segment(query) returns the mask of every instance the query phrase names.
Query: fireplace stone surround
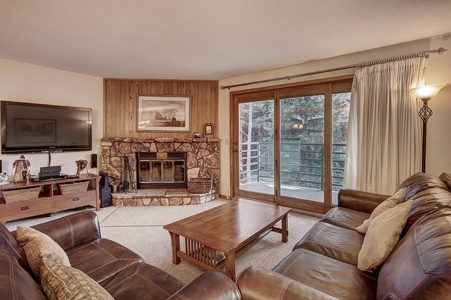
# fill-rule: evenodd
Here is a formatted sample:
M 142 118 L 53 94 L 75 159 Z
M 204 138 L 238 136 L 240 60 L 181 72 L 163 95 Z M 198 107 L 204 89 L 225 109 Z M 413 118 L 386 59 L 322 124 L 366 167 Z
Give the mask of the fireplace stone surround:
M 119 185 L 124 178 L 124 161 L 123 157 L 127 156 L 130 162 L 130 171 L 128 175 L 132 188 L 135 189 L 137 184 L 136 153 L 146 152 L 155 153 L 182 152 L 186 153 L 186 170 L 188 182 L 192 178 L 213 178 L 213 188 L 211 193 L 205 194 L 190 194 L 186 191 L 174 190 L 136 190 L 136 192 L 122 193 L 113 193 L 113 205 L 119 206 L 128 205 L 136 206 L 143 205 L 180 205 L 204 203 L 214 199 L 219 195 L 220 165 L 220 157 L 219 153 L 220 145 L 220 140 L 215 138 L 162 138 L 148 139 L 126 138 L 112 138 L 110 137 L 101 139 L 101 162 L 100 169 L 109 174 L 110 182 L 114 185 Z

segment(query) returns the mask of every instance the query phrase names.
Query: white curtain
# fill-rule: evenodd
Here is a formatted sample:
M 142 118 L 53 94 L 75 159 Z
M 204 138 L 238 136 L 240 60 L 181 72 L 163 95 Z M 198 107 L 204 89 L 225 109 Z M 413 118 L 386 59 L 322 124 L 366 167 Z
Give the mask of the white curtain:
M 409 93 L 408 89 L 424 83 L 424 73 L 428 58 L 419 57 L 358 68 L 354 75 L 351 96 L 346 155 L 344 187 L 370 192 L 385 194 L 392 194 L 403 180 L 409 176 L 421 170 L 422 121 L 417 114 L 423 103 Z

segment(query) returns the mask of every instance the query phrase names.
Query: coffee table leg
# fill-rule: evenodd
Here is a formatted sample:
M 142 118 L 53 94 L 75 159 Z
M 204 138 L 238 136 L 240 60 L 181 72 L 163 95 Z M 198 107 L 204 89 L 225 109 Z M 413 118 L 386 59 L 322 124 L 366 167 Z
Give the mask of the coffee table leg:
M 177 265 L 178 264 L 181 262 L 180 256 L 179 258 L 178 255 L 177 255 L 180 249 L 180 240 L 179 235 L 174 233 L 170 232 L 171 238 L 172 249 L 173 263 Z
M 288 214 L 286 214 L 282 219 L 282 242 L 286 243 L 288 240 Z
M 234 281 L 236 280 L 236 276 L 235 271 L 236 273 L 235 266 L 235 252 L 230 252 L 225 254 L 226 263 L 225 264 L 225 270 L 227 275 Z

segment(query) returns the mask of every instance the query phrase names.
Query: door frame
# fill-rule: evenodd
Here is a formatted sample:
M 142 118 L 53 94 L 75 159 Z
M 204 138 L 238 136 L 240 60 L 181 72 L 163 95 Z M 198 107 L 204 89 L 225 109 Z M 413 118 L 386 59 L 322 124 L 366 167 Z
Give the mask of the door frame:
M 239 196 L 269 202 L 318 213 L 324 213 L 332 207 L 332 178 L 331 174 L 332 128 L 332 94 L 340 92 L 350 91 L 352 83 L 352 75 L 345 75 L 336 77 L 274 86 L 236 91 L 231 92 L 229 101 L 230 111 L 230 139 L 229 150 L 231 166 L 230 175 L 230 190 L 231 198 Z M 280 131 L 279 127 L 280 123 L 280 98 L 290 94 L 290 91 L 310 91 L 309 94 L 314 94 L 320 84 L 324 90 L 324 84 L 328 86 L 325 102 L 324 115 L 325 119 L 324 124 L 324 164 L 326 172 L 324 188 L 324 201 L 323 203 L 286 197 L 281 197 L 280 192 Z M 269 99 L 274 99 L 274 195 L 267 195 L 244 191 L 239 191 L 239 168 L 235 168 L 239 163 L 239 152 L 236 152 L 239 140 L 237 136 L 238 124 L 238 103 L 249 102 Z M 260 98 L 264 95 L 267 99 Z

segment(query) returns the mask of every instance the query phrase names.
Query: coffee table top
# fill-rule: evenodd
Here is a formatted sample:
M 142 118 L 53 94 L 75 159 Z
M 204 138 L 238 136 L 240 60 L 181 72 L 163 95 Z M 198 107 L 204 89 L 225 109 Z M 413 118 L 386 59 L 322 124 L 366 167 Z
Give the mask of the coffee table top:
M 274 223 L 282 219 L 291 209 L 285 207 L 264 203 L 240 199 L 211 209 L 164 226 L 163 228 L 171 232 L 198 242 L 215 249 L 223 252 L 227 252 L 238 249 L 242 246 L 253 240 L 262 232 L 272 227 Z

